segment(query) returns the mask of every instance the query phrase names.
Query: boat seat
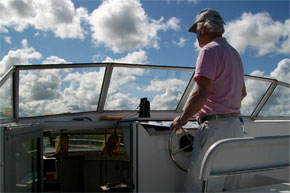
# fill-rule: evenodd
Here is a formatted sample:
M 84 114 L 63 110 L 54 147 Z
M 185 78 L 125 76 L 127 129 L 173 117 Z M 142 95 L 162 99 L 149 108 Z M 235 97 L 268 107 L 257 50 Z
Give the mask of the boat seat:
M 233 138 L 221 140 L 213 144 L 207 151 L 204 157 L 202 162 L 201 167 L 199 178 L 203 183 L 202 192 L 206 192 L 208 184 L 208 179 L 215 177 L 229 176 L 265 171 L 272 170 L 276 170 L 280 169 L 289 168 L 289 142 L 290 136 L 288 135 L 286 136 L 278 136 L 256 137 Z M 249 192 L 253 192 L 253 190 L 249 190 Z

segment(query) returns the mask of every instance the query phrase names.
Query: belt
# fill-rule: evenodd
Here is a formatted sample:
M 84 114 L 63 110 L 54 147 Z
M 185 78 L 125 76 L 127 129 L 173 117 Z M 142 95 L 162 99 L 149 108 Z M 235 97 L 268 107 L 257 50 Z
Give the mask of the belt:
M 233 117 L 237 117 L 240 115 L 237 113 L 231 113 L 227 114 L 221 114 L 207 115 L 200 119 L 199 122 L 200 124 L 206 121 L 211 120 L 217 120 L 225 118 Z

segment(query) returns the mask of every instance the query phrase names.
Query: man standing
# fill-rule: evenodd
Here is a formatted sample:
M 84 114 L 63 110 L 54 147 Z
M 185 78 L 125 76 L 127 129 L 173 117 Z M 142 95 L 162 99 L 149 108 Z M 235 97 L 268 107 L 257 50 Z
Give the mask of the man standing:
M 187 191 L 192 192 L 201 192 L 201 182 L 198 178 L 202 159 L 207 149 L 215 142 L 224 138 L 241 137 L 243 136 L 242 126 L 239 119 L 240 109 L 242 99 L 246 96 L 246 91 L 244 83 L 244 74 L 242 62 L 238 53 L 222 36 L 224 32 L 224 21 L 218 12 L 212 9 L 206 8 L 201 11 L 196 17 L 195 23 L 190 27 L 189 32 L 196 33 L 199 45 L 201 49 L 197 58 L 196 69 L 194 77 L 196 84 L 194 91 L 189 100 L 184 111 L 181 116 L 175 118 L 170 129 L 180 129 L 190 118 L 194 117 L 200 122 L 200 128 L 194 140 L 194 148 L 188 171 L 188 175 L 185 186 Z M 218 183 L 209 182 L 209 191 L 213 191 L 217 192 L 222 190 L 224 183 L 224 179 Z

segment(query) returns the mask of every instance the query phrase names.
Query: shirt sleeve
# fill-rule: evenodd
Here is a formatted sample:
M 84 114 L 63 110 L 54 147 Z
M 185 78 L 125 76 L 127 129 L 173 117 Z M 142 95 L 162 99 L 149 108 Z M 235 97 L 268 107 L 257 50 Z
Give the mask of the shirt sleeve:
M 211 51 L 211 50 L 206 49 L 202 49 L 199 54 L 197 59 L 195 75 L 194 77 L 204 76 L 205 77 L 211 79 L 209 80 L 214 80 L 216 72 L 216 64 L 214 55 Z M 194 79 L 199 79 L 197 78 L 196 78 Z
M 197 82 L 201 79 L 202 76 L 194 76 L 194 81 Z

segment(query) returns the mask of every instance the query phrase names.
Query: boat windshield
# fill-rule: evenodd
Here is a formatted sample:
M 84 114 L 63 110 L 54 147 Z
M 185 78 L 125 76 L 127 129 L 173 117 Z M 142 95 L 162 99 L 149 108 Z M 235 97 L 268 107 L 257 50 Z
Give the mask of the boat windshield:
M 52 115 L 56 115 L 69 113 L 92 112 L 121 111 L 136 111 L 139 106 L 141 98 L 147 98 L 150 102 L 151 111 L 172 111 L 181 112 L 194 86 L 194 82 L 192 78 L 194 73 L 194 68 L 124 64 L 110 63 L 103 63 L 99 64 L 78 64 L 44 65 L 14 66 L 1 80 L 0 89 L 1 106 L 0 104 L 1 120 L 8 119 Z M 245 82 L 248 94 L 242 103 L 241 112 L 243 116 L 250 116 L 254 118 L 261 117 L 285 117 L 289 118 L 290 114 L 289 101 L 289 84 L 270 79 L 258 77 L 245 76 Z

